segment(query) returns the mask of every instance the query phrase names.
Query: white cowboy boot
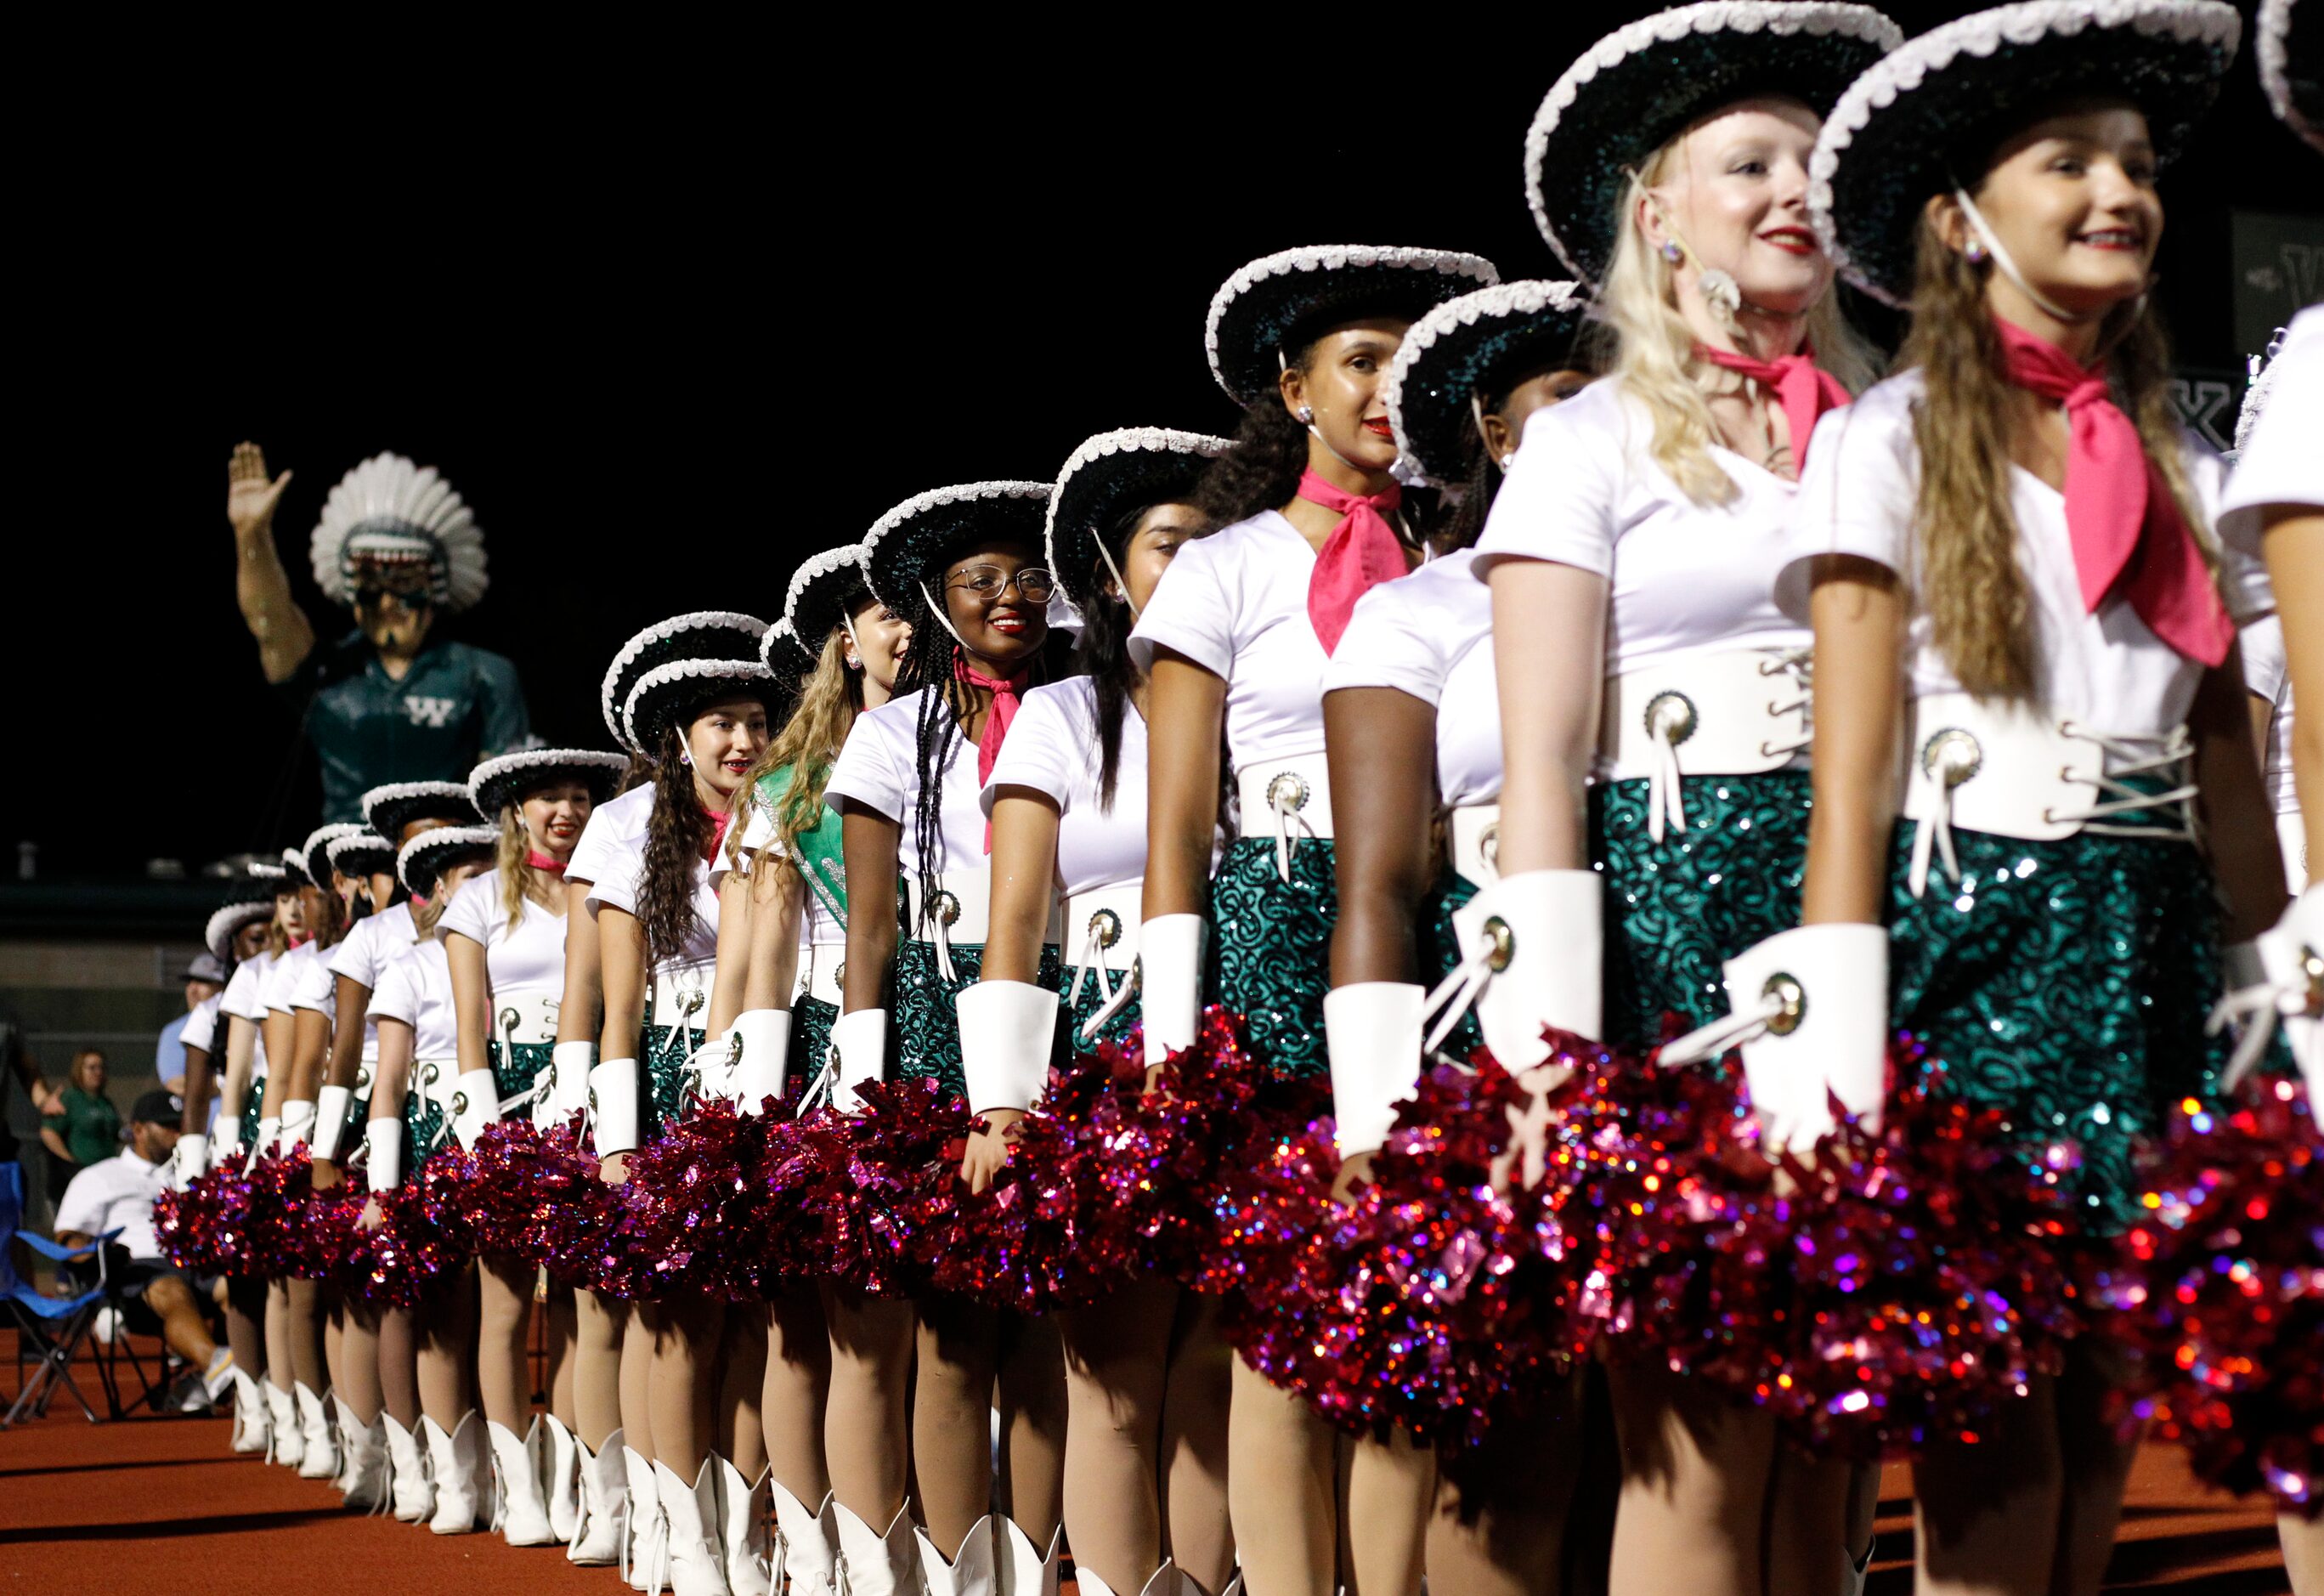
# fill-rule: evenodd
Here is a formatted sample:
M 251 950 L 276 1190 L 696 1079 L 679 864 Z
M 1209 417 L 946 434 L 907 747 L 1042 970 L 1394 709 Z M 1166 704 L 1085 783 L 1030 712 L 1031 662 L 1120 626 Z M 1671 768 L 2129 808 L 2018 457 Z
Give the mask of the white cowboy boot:
M 1166 1558 L 1161 1565 L 1137 1592 L 1137 1596 L 1202 1596 L 1199 1585 L 1187 1574 L 1176 1569 L 1171 1560 Z M 1092 1572 L 1077 1566 L 1076 1573 L 1077 1588 L 1082 1596 L 1118 1596 L 1113 1589 Z M 1239 1590 L 1239 1585 L 1229 1587 L 1230 1591 Z
M 884 1533 L 874 1529 L 845 1507 L 834 1501 L 831 1506 L 836 1526 L 844 1590 L 847 1596 L 920 1596 L 922 1589 L 918 1547 L 925 1540 L 911 1524 L 908 1507 L 899 1509 Z
M 945 1558 L 924 1531 L 915 1530 L 923 1581 L 929 1596 L 998 1596 L 994 1518 L 989 1514 L 973 1524 L 951 1559 Z
M 434 1490 L 429 1478 L 424 1447 L 420 1438 L 391 1416 L 383 1413 L 381 1421 L 385 1433 L 390 1491 L 394 1518 L 404 1523 L 423 1523 L 431 1518 L 434 1510 Z
M 579 1519 L 577 1462 L 579 1444 L 572 1431 L 553 1415 L 543 1415 L 538 1422 L 545 1433 L 545 1489 L 549 1525 L 557 1541 L 569 1545 L 575 1537 Z
M 659 1567 L 667 1557 L 667 1534 L 651 1463 L 639 1453 L 624 1444 L 622 1450 L 629 1517 L 624 1541 L 625 1563 L 621 1573 L 632 1590 L 644 1591 L 659 1578 Z
M 691 1487 L 666 1465 L 657 1462 L 653 1466 L 657 1496 L 667 1527 L 666 1568 L 670 1596 L 731 1596 L 724 1574 L 724 1554 L 717 1536 L 716 1472 L 707 1457 Z
M 268 1448 L 271 1432 L 270 1412 L 263 1380 L 238 1368 L 233 1373 L 235 1398 L 231 1447 L 236 1453 L 264 1453 Z
M 617 1428 L 609 1435 L 601 1449 L 594 1453 L 575 1436 L 577 1491 L 576 1523 L 567 1546 L 567 1560 L 582 1566 L 605 1566 L 619 1564 L 623 1550 L 629 1502 L 622 1431 Z
M 813 1513 L 780 1483 L 770 1481 L 770 1490 L 779 1536 L 774 1573 L 777 1582 L 788 1575 L 790 1596 L 840 1596 L 838 1531 L 835 1500 L 828 1492 Z
M 428 1527 L 437 1535 L 467 1534 L 476 1529 L 484 1513 L 484 1462 L 480 1435 L 481 1418 L 473 1409 L 463 1415 L 453 1432 L 447 1434 L 434 1420 L 423 1417 L 420 1433 L 428 1453 L 435 1493 L 434 1509 Z
M 345 1498 L 352 1490 L 356 1462 L 352 1454 L 353 1447 L 349 1434 L 351 1420 L 346 1409 L 338 1402 L 335 1395 L 327 1395 L 325 1400 L 329 1412 L 335 1452 L 338 1465 L 332 1480 L 332 1485 Z
M 1060 1559 L 1063 1538 L 1062 1527 L 1054 1532 L 1045 1554 L 1011 1518 L 999 1518 L 999 1543 L 996 1547 L 998 1596 L 1058 1596 L 1060 1589 Z
M 291 1392 L 275 1385 L 271 1379 L 265 1382 L 264 1394 L 269 1410 L 269 1461 L 295 1469 L 302 1462 L 304 1453 L 303 1435 L 295 1398 Z
M 300 1382 L 294 1384 L 294 1398 L 302 1440 L 302 1453 L 297 1471 L 300 1478 L 310 1480 L 331 1480 L 338 1474 L 337 1446 L 331 1418 L 323 1397 Z
M 557 1540 L 549 1522 L 535 1444 L 539 1435 L 538 1422 L 523 1439 L 496 1422 L 485 1422 L 493 1474 L 493 1523 L 512 1547 L 551 1545 Z
M 370 1512 L 378 1507 L 388 1493 L 388 1457 L 383 1426 L 385 1416 L 367 1425 L 358 1422 L 342 1407 L 342 1478 L 345 1481 L 345 1506 L 353 1511 Z
M 717 1528 L 727 1585 L 733 1596 L 774 1596 L 769 1515 L 770 1474 L 764 1466 L 755 1483 L 747 1481 L 731 1462 L 714 1453 L 709 1460 L 717 1479 Z

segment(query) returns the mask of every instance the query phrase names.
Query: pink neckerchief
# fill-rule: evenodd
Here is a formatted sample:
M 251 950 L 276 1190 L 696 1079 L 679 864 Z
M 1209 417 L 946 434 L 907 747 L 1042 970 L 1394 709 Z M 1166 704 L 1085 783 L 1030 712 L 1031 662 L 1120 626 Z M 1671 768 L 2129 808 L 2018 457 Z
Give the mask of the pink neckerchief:
M 559 861 L 535 849 L 528 848 L 526 863 L 530 868 L 561 874 L 567 868 L 567 862 Z
M 1296 496 L 1342 514 L 1318 553 L 1308 586 L 1307 609 L 1311 623 L 1327 655 L 1334 651 L 1358 600 L 1375 585 L 1408 574 L 1410 565 L 1404 546 L 1382 514 L 1401 505 L 1401 487 L 1393 484 L 1381 494 L 1364 497 L 1340 490 L 1310 467 L 1303 473 Z
M 705 807 L 702 812 L 712 826 L 712 835 L 703 857 L 706 860 L 715 859 L 733 818 L 733 810 L 716 811 Z
M 2009 383 L 2066 406 L 2070 438 L 2063 490 L 2068 527 L 2085 610 L 2093 613 L 2116 590 L 2155 635 L 2184 657 L 2211 668 L 2225 661 L 2236 634 L 2194 536 L 2158 466 L 2146 456 L 2135 425 L 2111 400 L 2104 367 L 2085 368 L 2058 346 L 1996 316 Z
M 1828 411 L 1849 404 L 1851 396 L 1839 380 L 1815 364 L 1812 351 L 1805 350 L 1768 361 L 1699 344 L 1694 346 L 1697 357 L 1762 384 L 1776 396 L 1786 418 L 1795 472 L 1804 468 L 1811 437 L 1818 419 Z
M 1021 706 L 1021 693 L 1029 684 L 1029 669 L 1006 678 L 991 678 L 978 673 L 963 660 L 956 665 L 956 678 L 970 687 L 990 690 L 992 698 L 978 743 L 978 770 L 981 789 L 989 779 L 1009 729 Z M 988 855 L 992 849 L 990 819 L 984 830 L 984 851 Z

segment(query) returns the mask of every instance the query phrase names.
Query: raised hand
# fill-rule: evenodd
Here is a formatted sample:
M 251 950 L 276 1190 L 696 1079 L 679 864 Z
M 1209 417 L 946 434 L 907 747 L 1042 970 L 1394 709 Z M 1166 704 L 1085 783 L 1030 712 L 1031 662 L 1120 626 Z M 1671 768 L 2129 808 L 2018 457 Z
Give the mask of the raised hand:
M 235 447 L 229 462 L 228 520 L 238 536 L 253 536 L 270 528 L 277 502 L 293 475 L 287 469 L 270 481 L 263 449 L 245 440 Z

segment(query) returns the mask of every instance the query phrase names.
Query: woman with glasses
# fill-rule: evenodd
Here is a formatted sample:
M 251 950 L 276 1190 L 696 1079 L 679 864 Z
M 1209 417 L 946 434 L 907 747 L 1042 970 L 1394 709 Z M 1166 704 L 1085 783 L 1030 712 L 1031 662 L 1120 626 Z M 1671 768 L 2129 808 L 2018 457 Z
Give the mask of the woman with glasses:
M 1048 484 L 997 481 L 936 489 L 909 500 L 883 515 L 864 540 L 871 592 L 913 628 L 897 697 L 857 717 L 825 789 L 842 816 L 848 893 L 844 1012 L 833 1029 L 839 1057 L 838 1107 L 853 1111 L 862 1087 L 883 1079 L 892 1052 L 899 1084 L 932 1081 L 935 1097 L 949 1105 L 965 1094 L 956 1000 L 980 975 L 993 883 L 982 791 L 1027 690 L 1047 678 L 1047 608 L 1056 583 L 1040 560 Z M 893 1278 L 835 1284 L 827 1305 L 834 1349 L 828 1454 L 849 1591 L 862 1596 L 915 1588 L 923 1561 L 932 1587 L 951 1590 L 1000 1555 L 1029 1560 L 1037 1579 L 1058 1522 L 1057 1444 L 1049 1446 L 1046 1468 L 1010 1469 L 1014 1525 L 997 1536 L 986 1509 L 993 1496 L 989 1424 L 1002 1336 L 998 1315 L 964 1299 L 924 1293 L 911 1301 Z M 916 1468 L 927 1530 L 918 1537 L 904 1510 L 908 1459 Z M 1053 928 L 1038 957 L 1038 983 L 1056 992 L 1062 973 Z M 905 1376 L 913 1368 L 916 1307 L 918 1374 L 907 1452 Z M 873 1091 L 879 1105 L 909 1111 L 908 1093 Z M 1021 1404 L 1003 1379 L 1003 1421 Z

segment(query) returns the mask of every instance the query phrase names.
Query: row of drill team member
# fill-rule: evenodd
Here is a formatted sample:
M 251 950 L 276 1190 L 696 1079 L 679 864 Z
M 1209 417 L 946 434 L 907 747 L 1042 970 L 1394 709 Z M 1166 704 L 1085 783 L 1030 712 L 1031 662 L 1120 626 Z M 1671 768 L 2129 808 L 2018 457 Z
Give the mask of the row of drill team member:
M 1393 249 L 1301 250 L 1252 263 L 1213 302 L 1213 364 L 1246 418 L 1233 441 L 1149 430 L 1090 439 L 1056 484 L 983 483 L 919 495 L 799 576 L 785 621 L 817 662 L 762 772 L 778 694 L 748 617 L 682 616 L 633 642 L 622 730 L 654 779 L 589 826 L 607 858 L 569 863 L 558 1043 L 597 1047 L 595 1138 L 608 1166 L 680 1109 L 685 1064 L 730 1029 L 759 1084 L 819 1068 L 830 1036 L 839 1102 L 885 1075 L 937 1079 L 984 1116 L 964 1174 L 986 1180 L 1045 1077 L 1062 993 L 1081 1032 L 1142 1021 L 1149 1060 L 1194 1044 L 1204 997 L 1244 1017 L 1261 1066 L 1288 1079 L 1329 1071 L 1351 1179 L 1420 1067 L 1425 986 L 1464 960 L 1462 906 L 1487 893 L 1511 946 L 1474 1019 L 1511 1068 L 1540 1059 L 1539 1025 L 1644 1049 L 1668 1014 L 1711 1026 L 1780 968 L 1827 1004 L 1784 1042 L 1811 1100 L 1763 1101 L 1779 1135 L 1813 1127 L 1827 1084 L 1860 1112 L 1891 1022 L 1929 1037 L 1958 1090 L 2081 1143 L 2080 1222 L 2099 1235 L 2122 1222 L 2134 1143 L 2222 1062 L 2201 1023 L 2222 982 L 2209 905 L 2217 880 L 2239 943 L 2275 920 L 2285 887 L 2251 744 L 2234 632 L 2270 611 L 2255 505 L 2313 503 L 2279 486 L 2221 501 L 2219 468 L 2170 426 L 2147 282 L 2163 216 L 2153 182 L 2232 59 L 2236 19 L 2224 6 L 2010 7 L 1905 45 L 1865 7 L 1695 7 L 1612 34 L 1552 92 L 1527 146 L 1536 217 L 1581 283 L 1498 285 L 1477 257 Z M 578 1476 L 606 1499 L 615 1425 L 684 1585 L 735 1580 L 753 1444 L 708 1398 L 740 1335 L 767 1334 L 761 1446 L 793 1580 L 834 1569 L 867 1592 L 1043 1561 L 1061 1511 L 1085 1577 L 1144 1588 L 1168 1550 L 1204 1589 L 1328 1590 L 1345 1545 L 1367 1587 L 1548 1588 L 1578 1457 L 1571 1424 L 1539 1436 L 1522 1500 L 1448 1532 L 1427 1455 L 1373 1441 L 1355 1447 L 1342 1527 L 1328 1426 L 1239 1364 L 1222 1471 L 1157 1458 L 1165 1388 L 1203 1381 L 1201 1312 L 1130 1289 L 1060 1325 L 1075 1414 L 1132 1413 L 1133 1449 L 1045 1491 L 1013 1468 L 997 1533 L 982 1418 L 1008 1356 L 1041 1333 L 966 1302 L 825 1288 L 774 1304 L 770 1332 L 699 1302 L 599 1305 L 601 1423 L 576 1397 Z M 1863 1479 L 1779 1450 L 1772 1424 L 1665 1371 L 1609 1371 L 1625 1469 L 1611 1560 L 1616 1589 L 1840 1589 L 1862 1545 Z M 2090 1345 L 2015 1419 L 2012 1476 L 1941 1445 L 1918 1461 L 1925 1588 L 2096 1588 L 2126 1460 L 2099 1418 L 2107 1354 Z M 1899 376 L 1846 403 L 1870 374 L 1830 295 L 1832 263 L 1915 312 Z M 2091 745 L 2083 790 L 2013 794 L 2016 727 Z M 1932 761 L 1896 780 L 1906 718 L 1969 730 L 2005 781 Z M 1398 447 L 1432 475 L 1469 486 L 1450 529 L 1428 547 L 1397 487 Z M 1081 605 L 1083 674 L 1065 677 L 1046 612 L 1060 589 Z M 2006 61 L 1962 46 L 1983 30 L 2020 42 Z M 1574 354 L 1587 292 L 1597 354 Z

